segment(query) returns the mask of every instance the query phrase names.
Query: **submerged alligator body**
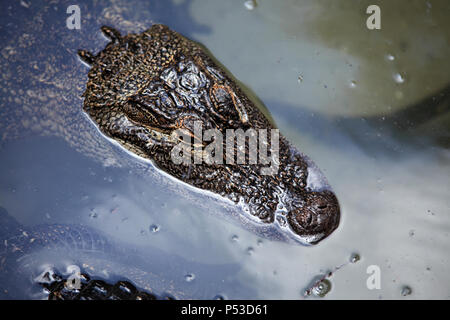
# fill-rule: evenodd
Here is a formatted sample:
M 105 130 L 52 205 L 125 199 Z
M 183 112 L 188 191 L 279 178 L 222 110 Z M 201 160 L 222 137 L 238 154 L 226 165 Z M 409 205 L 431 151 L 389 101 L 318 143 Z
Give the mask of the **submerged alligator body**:
M 4 208 L 0 207 L 0 300 L 9 299 L 148 299 L 153 297 L 159 299 L 210 299 L 219 294 L 235 294 L 235 289 L 246 298 L 256 293 L 231 277 L 239 271 L 236 264 L 206 264 L 187 260 L 182 257 L 167 253 L 155 247 L 147 245 L 142 247 L 137 245 L 131 246 L 89 226 L 78 224 L 45 224 L 29 227 L 19 224 Z M 79 291 L 62 288 L 67 279 L 79 279 L 81 287 Z M 186 269 L 196 275 L 195 281 L 185 281 Z M 217 274 L 222 274 L 223 278 L 217 278 Z M 42 286 L 48 290 L 42 292 Z M 130 293 L 125 294 L 121 288 Z M 107 291 L 97 291 L 102 288 Z
M 225 137 L 228 129 L 245 131 L 249 129 L 270 131 L 275 127 L 224 68 L 215 61 L 205 48 L 162 25 L 154 25 L 143 33 L 121 36 L 117 30 L 102 26 L 102 31 L 111 41 L 104 50 L 95 55 L 85 50 L 78 51 L 80 58 L 91 66 L 84 98 L 84 110 L 104 134 L 117 142 L 134 154 L 151 161 L 160 169 L 172 176 L 199 189 L 210 191 L 241 206 L 243 215 L 252 223 L 264 227 L 269 225 L 286 239 L 292 239 L 304 244 L 316 244 L 334 231 L 339 224 L 340 214 L 339 204 L 326 179 L 310 159 L 296 149 L 282 136 L 270 139 L 270 156 L 274 155 L 272 146 L 278 143 L 277 163 L 278 170 L 271 174 L 261 173 L 268 164 L 254 163 L 236 164 L 237 152 L 233 157 L 233 163 L 226 162 L 176 163 L 172 157 L 172 150 L 181 143 L 180 130 L 187 134 L 193 146 L 206 147 L 201 135 L 209 129 L 215 129 Z M 198 149 L 193 148 L 190 155 L 194 160 Z M 198 123 L 202 128 L 200 132 L 194 128 Z M 245 147 L 249 153 L 250 141 Z
M 131 283 L 127 281 L 118 281 L 115 283 L 109 283 L 103 280 L 93 279 L 86 273 L 80 273 L 79 278 L 80 278 L 79 285 L 74 285 L 74 280 L 70 276 L 66 277 L 54 271 L 46 271 L 38 282 L 48 293 L 48 300 L 158 300 L 157 296 L 148 292 L 140 290 Z M 172 299 L 172 297 L 161 297 L 164 299 Z
M 104 282 L 103 287 L 108 287 L 106 279 L 98 279 L 91 281 L 85 273 L 87 269 L 98 277 L 100 270 L 107 270 L 121 273 L 122 280 L 129 279 L 140 279 L 141 283 L 149 291 L 154 290 L 147 285 L 158 286 L 157 279 L 150 271 L 137 273 L 138 268 L 124 267 L 122 263 L 116 263 L 121 256 L 126 255 L 131 258 L 129 254 L 120 249 L 109 239 L 104 235 L 93 229 L 82 225 L 46 224 L 28 228 L 19 224 L 4 208 L 0 207 L 0 282 L 1 286 L 0 299 L 47 299 L 68 299 L 71 295 L 74 297 L 99 299 L 99 291 L 95 297 L 87 292 L 82 293 L 78 291 L 66 289 L 67 285 L 66 280 L 75 274 L 71 271 L 65 272 L 72 267 L 80 268 L 78 278 L 83 289 L 85 289 L 87 282 L 97 287 Z M 139 262 L 135 259 L 131 259 L 135 265 Z M 47 289 L 42 292 L 41 287 Z M 110 278 L 108 282 L 113 282 Z

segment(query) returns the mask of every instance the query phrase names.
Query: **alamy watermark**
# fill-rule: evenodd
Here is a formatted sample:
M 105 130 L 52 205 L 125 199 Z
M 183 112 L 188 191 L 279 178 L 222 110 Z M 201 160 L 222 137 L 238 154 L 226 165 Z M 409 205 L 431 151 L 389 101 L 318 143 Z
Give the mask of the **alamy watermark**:
M 185 129 L 177 129 L 172 133 L 172 137 L 178 141 L 171 151 L 171 160 L 176 164 L 183 164 L 185 165 L 207 163 L 205 164 L 223 164 L 224 162 L 231 165 L 238 164 L 262 165 L 260 173 L 263 175 L 273 175 L 277 173 L 279 168 L 279 129 L 270 129 L 270 143 L 267 129 L 256 129 L 250 128 L 245 131 L 242 129 L 226 129 L 225 134 L 225 144 L 223 133 L 216 128 L 203 130 L 203 125 L 201 121 L 195 121 L 193 133 Z M 204 142 L 210 142 L 206 146 Z
M 72 30 L 76 29 L 77 30 L 81 29 L 81 14 L 80 7 L 77 5 L 71 5 L 67 7 L 66 13 L 70 15 L 66 20 L 66 25 L 68 29 Z
M 381 289 L 381 270 L 379 266 L 377 265 L 369 265 L 367 268 L 366 273 L 370 275 L 367 279 L 366 281 L 366 285 L 369 290 L 380 289 Z
M 81 272 L 80 268 L 76 265 L 69 265 L 67 268 L 66 272 L 70 274 L 65 284 L 68 289 L 73 290 L 80 290 L 81 288 Z
M 381 28 L 381 10 L 379 6 L 375 5 L 371 5 L 367 7 L 366 12 L 366 13 L 371 15 L 366 19 L 366 25 L 369 30 L 380 30 Z

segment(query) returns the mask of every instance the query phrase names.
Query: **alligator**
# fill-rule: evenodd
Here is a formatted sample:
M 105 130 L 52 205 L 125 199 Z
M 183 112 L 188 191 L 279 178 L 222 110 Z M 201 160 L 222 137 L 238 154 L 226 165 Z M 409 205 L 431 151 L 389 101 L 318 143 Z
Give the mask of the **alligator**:
M 206 48 L 161 24 L 155 24 L 142 33 L 123 36 L 114 28 L 104 26 L 100 29 L 110 41 L 104 49 L 95 55 L 87 50 L 78 50 L 79 57 L 91 67 L 85 91 L 83 109 L 104 135 L 116 142 L 134 155 L 151 161 L 157 168 L 190 186 L 216 194 L 241 207 L 244 220 L 250 224 L 271 225 L 271 232 L 284 240 L 289 239 L 306 245 L 315 244 L 328 236 L 337 228 L 340 218 L 340 208 L 336 197 L 323 174 L 314 163 L 279 134 L 262 142 L 265 148 L 271 149 L 269 158 L 275 161 L 277 168 L 267 174 L 267 162 L 237 161 L 239 148 L 250 160 L 251 142 L 232 148 L 231 161 L 208 161 L 220 150 L 229 150 L 228 135 L 226 145 L 215 136 L 212 140 L 217 143 L 207 156 L 204 136 L 208 130 L 214 130 L 224 137 L 231 130 L 248 133 L 250 129 L 261 132 L 272 132 L 276 129 L 274 125 L 234 78 L 212 55 Z M 194 148 L 182 149 L 188 156 L 188 161 L 174 161 L 173 153 L 184 144 L 192 144 Z M 261 137 L 256 159 L 262 159 Z M 223 155 L 218 155 L 218 160 L 223 160 Z

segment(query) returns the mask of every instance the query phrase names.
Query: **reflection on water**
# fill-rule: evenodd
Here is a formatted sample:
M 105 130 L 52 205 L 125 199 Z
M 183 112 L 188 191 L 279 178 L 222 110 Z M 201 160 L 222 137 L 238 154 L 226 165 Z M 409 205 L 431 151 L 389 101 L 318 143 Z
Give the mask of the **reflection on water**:
M 10 248 L 16 257 L 6 256 L 6 263 L 2 262 L 2 280 L 7 288 L 13 283 L 29 284 L 30 280 L 51 266 L 63 272 L 70 264 L 82 266 L 93 276 L 116 280 L 121 277 L 129 279 L 144 289 L 150 289 L 158 294 L 167 292 L 178 298 L 189 298 L 210 299 L 222 292 L 241 298 L 250 297 L 256 293 L 246 282 L 240 282 L 236 276 L 242 267 L 226 251 L 229 234 L 236 229 L 204 212 L 197 212 L 198 206 L 182 198 L 178 199 L 147 177 L 142 177 L 129 169 L 105 167 L 72 150 L 58 139 L 50 138 L 26 139 L 20 143 L 4 146 L 1 160 L 7 170 L 2 171 L 2 207 L 8 208 L 9 214 L 17 219 L 24 231 L 2 235 L 2 240 L 7 239 L 7 245 L 2 243 L 1 252 Z M 74 244 L 68 245 L 67 237 L 58 233 L 54 224 L 68 226 L 72 233 L 80 234 L 78 225 L 83 224 L 86 235 Z M 107 251 L 104 244 L 94 250 L 78 243 L 96 242 L 90 239 L 100 238 L 109 245 Z M 36 244 L 39 239 L 53 239 L 53 234 L 58 235 L 50 247 Z M 4 272 L 16 268 L 21 271 L 11 279 L 5 276 Z M 25 297 L 15 291 L 9 290 L 10 297 Z M 197 228 L 208 230 L 199 235 Z M 18 153 L 22 155 L 20 159 L 15 158 Z M 2 227 L 7 224 L 1 219 Z
M 0 57 L 2 69 L 0 93 L 0 205 L 28 231 L 40 224 L 82 224 L 102 234 L 122 250 L 134 252 L 135 259 L 126 259 L 116 254 L 93 255 L 77 250 L 61 255 L 51 251 L 29 251 L 17 262 L 24 282 L 15 289 L 21 297 L 36 298 L 25 286 L 46 263 L 63 269 L 68 263 L 93 265 L 96 274 L 130 278 L 138 286 L 155 288 L 156 293 L 173 291 L 183 298 L 211 298 L 218 295 L 230 298 L 258 298 L 301 299 L 308 288 L 319 295 L 326 290 L 325 298 L 413 298 L 449 298 L 450 169 L 448 66 L 449 46 L 448 21 L 449 5 L 447 1 L 378 1 L 382 11 L 382 31 L 368 31 L 365 27 L 365 0 L 353 5 L 343 1 L 257 1 L 257 6 L 248 11 L 245 1 L 194 1 L 119 1 L 80 5 L 83 18 L 81 30 L 73 31 L 65 29 L 66 8 L 71 3 L 63 1 L 50 5 L 35 1 L 28 5 L 2 3 L 0 38 L 3 44 Z M 322 168 L 339 199 L 343 215 L 341 225 L 331 237 L 314 247 L 304 247 L 262 239 L 213 213 L 226 213 L 219 202 L 179 188 L 175 193 L 166 178 L 111 145 L 82 114 L 81 105 L 87 70 L 76 57 L 76 49 L 83 48 L 97 52 L 107 43 L 98 30 L 105 23 L 125 32 L 142 31 L 153 22 L 160 22 L 206 45 L 219 60 L 263 100 L 282 132 Z M 368 290 L 368 266 L 379 266 L 381 289 Z M 15 286 L 1 273 L 0 287 Z
M 449 4 L 446 0 L 430 1 L 357 1 L 309 0 L 265 1 L 254 10 L 242 10 L 236 1 L 198 1 L 193 2 L 191 11 L 195 18 L 211 26 L 212 33 L 196 35 L 238 78 L 253 88 L 263 100 L 276 97 L 278 101 L 332 115 L 361 116 L 382 115 L 402 108 L 446 86 L 450 80 L 447 70 L 450 70 L 449 53 L 450 27 L 448 20 Z M 366 28 L 366 8 L 373 3 L 381 7 L 381 30 L 371 31 Z M 233 38 L 233 46 L 222 39 Z M 264 68 L 260 67 L 263 60 Z

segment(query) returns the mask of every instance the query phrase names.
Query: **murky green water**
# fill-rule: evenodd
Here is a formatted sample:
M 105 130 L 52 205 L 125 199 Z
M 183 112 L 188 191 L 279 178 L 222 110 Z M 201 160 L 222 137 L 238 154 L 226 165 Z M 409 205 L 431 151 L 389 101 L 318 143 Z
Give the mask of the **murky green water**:
M 305 290 L 330 271 L 331 290 L 324 297 L 334 299 L 433 299 L 450 297 L 448 269 L 450 246 L 450 102 L 449 84 L 450 28 L 447 18 L 450 12 L 449 1 L 259 1 L 251 11 L 240 1 L 124 1 L 81 3 L 81 30 L 66 29 L 68 1 L 32 1 L 2 2 L 0 13 L 1 64 L 0 95 L 0 206 L 27 228 L 44 223 L 82 223 L 102 232 L 127 248 L 135 248 L 143 259 L 136 273 L 132 261 L 112 255 L 96 259 L 74 252 L 61 257 L 31 252 L 24 261 L 34 261 L 35 267 L 20 262 L 26 282 L 47 264 L 61 267 L 71 263 L 85 263 L 94 267 L 91 272 L 103 277 L 113 274 L 119 277 L 131 269 L 129 277 L 140 287 L 153 287 L 156 292 L 171 291 L 187 298 L 211 298 L 218 294 L 231 298 L 303 299 Z M 122 33 L 142 31 L 154 22 L 166 24 L 177 31 L 204 44 L 227 68 L 263 101 L 281 130 L 300 150 L 310 156 L 325 173 L 341 203 L 342 223 L 332 236 L 313 248 L 263 240 L 214 213 L 224 210 L 218 202 L 179 188 L 175 193 L 168 179 L 151 168 L 145 168 L 101 136 L 81 111 L 82 97 L 88 69 L 75 57 L 78 48 L 100 51 L 107 42 L 98 30 L 103 23 L 118 28 Z M 381 30 L 367 30 L 365 10 L 370 3 L 381 7 Z M 374 265 L 379 268 L 380 288 L 370 290 L 366 284 Z M 23 290 L 20 297 L 39 298 L 34 290 Z M 1 275 L 0 288 L 11 285 Z M 360 260 L 349 263 L 354 253 L 359 253 Z

